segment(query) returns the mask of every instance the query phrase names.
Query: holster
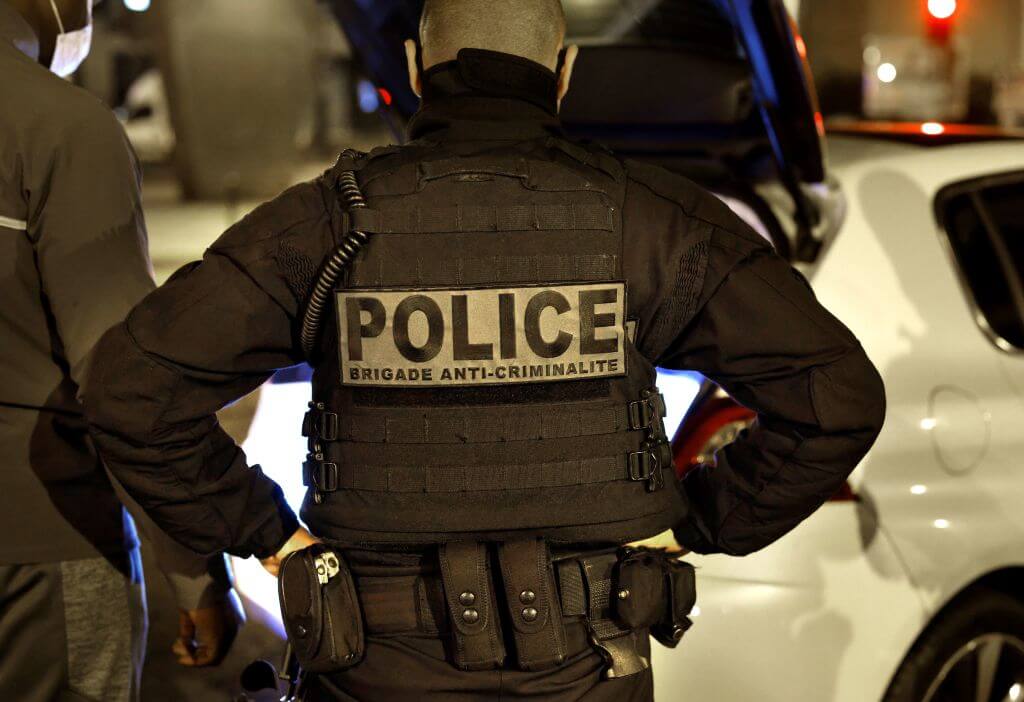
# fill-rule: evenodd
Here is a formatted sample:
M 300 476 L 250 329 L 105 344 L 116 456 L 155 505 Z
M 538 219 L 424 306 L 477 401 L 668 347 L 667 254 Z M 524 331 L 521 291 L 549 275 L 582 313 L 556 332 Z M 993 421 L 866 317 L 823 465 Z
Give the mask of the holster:
M 321 674 L 337 672 L 355 666 L 363 657 L 365 645 L 363 618 L 351 571 L 340 553 L 319 544 L 290 554 L 281 563 L 279 574 L 279 593 L 283 622 L 296 658 L 304 671 Z

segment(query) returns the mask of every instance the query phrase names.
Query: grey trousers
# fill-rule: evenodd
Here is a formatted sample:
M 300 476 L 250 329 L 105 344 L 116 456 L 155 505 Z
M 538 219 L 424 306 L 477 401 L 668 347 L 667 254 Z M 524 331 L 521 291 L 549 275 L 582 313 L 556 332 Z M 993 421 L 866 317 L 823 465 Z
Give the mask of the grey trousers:
M 140 680 L 146 640 L 147 615 L 140 554 L 136 550 L 122 556 L 36 564 L 0 565 L 0 699 L 26 702 L 136 702 L 139 698 Z

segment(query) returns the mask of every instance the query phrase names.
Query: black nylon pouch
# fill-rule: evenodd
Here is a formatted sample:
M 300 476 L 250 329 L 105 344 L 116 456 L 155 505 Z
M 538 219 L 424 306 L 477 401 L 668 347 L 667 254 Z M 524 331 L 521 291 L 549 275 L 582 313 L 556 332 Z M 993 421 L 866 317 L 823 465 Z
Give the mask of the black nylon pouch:
M 281 564 L 279 572 L 279 594 L 283 621 L 293 650 L 303 670 L 320 674 L 337 672 L 355 666 L 363 658 L 365 643 L 363 618 L 351 572 L 341 555 L 321 545 L 317 545 L 288 555 Z
M 666 609 L 660 622 L 651 628 L 651 635 L 660 643 L 670 648 L 676 647 L 685 633 L 692 625 L 689 615 L 696 602 L 696 582 L 694 565 L 675 559 L 665 559 L 664 564 L 666 571 L 667 593 Z
M 667 594 L 668 580 L 666 576 L 664 555 L 656 551 L 640 550 L 629 552 L 618 562 L 616 576 L 616 591 L 613 598 L 613 605 L 616 616 L 621 623 L 632 629 L 642 629 L 651 627 L 663 620 L 667 606 Z

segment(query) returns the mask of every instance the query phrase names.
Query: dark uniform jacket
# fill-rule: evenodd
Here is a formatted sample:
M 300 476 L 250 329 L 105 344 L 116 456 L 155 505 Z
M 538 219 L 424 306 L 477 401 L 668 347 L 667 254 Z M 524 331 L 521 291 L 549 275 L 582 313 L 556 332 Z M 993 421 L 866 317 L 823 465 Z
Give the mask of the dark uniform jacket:
M 781 537 L 834 494 L 873 442 L 884 420 L 884 395 L 881 380 L 854 336 L 818 303 L 806 281 L 718 199 L 686 179 L 649 164 L 624 163 L 623 268 L 631 314 L 638 317 L 636 346 L 649 361 L 664 368 L 701 371 L 759 414 L 756 426 L 718 454 L 716 465 L 689 473 L 682 486 L 692 506 L 688 516 L 674 531 L 684 545 L 698 552 L 749 553 Z M 116 474 L 168 532 L 198 550 L 266 556 L 275 552 L 298 524 L 277 486 L 253 466 L 216 423 L 213 412 L 262 383 L 273 369 L 303 362 L 298 326 L 313 271 L 340 239 L 341 203 L 327 176 L 296 186 L 254 211 L 211 246 L 203 260 L 185 267 L 106 335 L 97 354 L 85 403 L 94 436 Z M 504 77 L 467 84 L 453 65 L 428 72 L 424 104 L 408 128 L 413 149 L 434 143 L 446 153 L 469 155 L 497 146 L 515 146 L 529 159 L 558 159 L 550 139 L 560 134 L 553 99 Z M 388 160 L 408 152 L 385 150 L 370 165 L 386 181 Z M 365 188 L 372 204 L 374 187 Z
M 134 545 L 135 533 L 95 452 L 76 393 L 86 377 L 88 355 L 102 334 L 153 289 L 139 187 L 140 173 L 124 132 L 111 111 L 96 98 L 54 75 L 36 61 L 40 45 L 30 26 L 8 3 L 0 2 L 0 251 L 0 534 L 0 564 L 48 562 L 119 554 Z M 210 582 L 204 574 L 207 561 L 155 533 L 162 568 L 182 578 L 173 578 L 182 607 L 194 608 Z

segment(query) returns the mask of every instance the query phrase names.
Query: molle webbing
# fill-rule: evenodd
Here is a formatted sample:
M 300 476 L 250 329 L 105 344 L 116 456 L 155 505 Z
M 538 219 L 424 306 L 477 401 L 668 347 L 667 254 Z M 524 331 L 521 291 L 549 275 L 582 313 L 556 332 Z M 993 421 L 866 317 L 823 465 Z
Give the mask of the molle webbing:
M 457 257 L 453 258 L 427 254 L 418 255 L 414 252 L 407 252 L 401 257 L 397 251 L 394 257 L 380 256 L 374 261 L 357 261 L 349 281 L 351 287 L 378 287 L 384 285 L 407 285 L 430 281 L 443 281 L 457 285 L 476 285 L 531 282 L 552 280 L 599 281 L 613 279 L 617 276 L 619 256 L 609 254 L 596 254 L 519 256 L 511 254 L 474 258 Z M 385 241 L 379 240 L 375 242 L 380 249 Z
M 353 229 L 369 233 L 444 233 L 500 231 L 568 231 L 587 230 L 614 231 L 613 209 L 605 205 L 568 203 L 501 206 L 402 207 L 379 209 L 358 209 L 350 212 Z
M 395 409 L 359 411 L 345 415 L 334 415 L 338 440 L 369 443 L 412 444 L 458 444 L 500 441 L 521 441 L 611 434 L 629 429 L 628 407 L 620 404 L 603 404 L 591 407 L 561 403 L 527 407 L 527 411 L 505 407 L 481 407 L 465 410 L 454 408 L 442 414 L 425 413 L 421 410 Z
M 525 463 L 461 467 L 431 466 L 386 467 L 359 465 L 338 465 L 338 488 L 377 492 L 408 493 L 440 493 L 493 492 L 596 484 L 632 480 L 626 456 L 615 458 L 572 460 L 543 463 Z

